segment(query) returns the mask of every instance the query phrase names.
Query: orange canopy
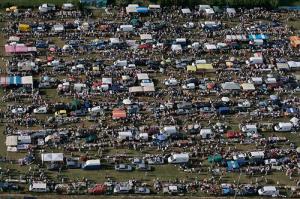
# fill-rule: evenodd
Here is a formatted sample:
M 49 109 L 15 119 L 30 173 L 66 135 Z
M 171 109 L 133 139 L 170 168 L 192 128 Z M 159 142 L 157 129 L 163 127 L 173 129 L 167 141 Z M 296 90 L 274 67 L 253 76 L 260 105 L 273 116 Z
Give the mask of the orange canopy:
M 127 115 L 126 114 L 125 110 L 121 109 L 114 109 L 112 113 L 112 118 L 115 119 L 122 119 L 126 118 Z

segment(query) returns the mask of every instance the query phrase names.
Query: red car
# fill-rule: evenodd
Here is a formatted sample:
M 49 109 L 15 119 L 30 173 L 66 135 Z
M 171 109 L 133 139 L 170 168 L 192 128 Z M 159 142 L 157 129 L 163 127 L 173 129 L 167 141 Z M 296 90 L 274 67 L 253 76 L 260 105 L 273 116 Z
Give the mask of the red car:
M 96 184 L 94 187 L 89 189 L 88 192 L 88 193 L 93 194 L 105 194 L 107 190 L 107 186 L 103 184 Z
M 232 130 L 228 131 L 227 130 L 226 137 L 230 139 L 234 138 L 238 138 L 241 137 L 241 132 L 237 131 L 230 131 Z

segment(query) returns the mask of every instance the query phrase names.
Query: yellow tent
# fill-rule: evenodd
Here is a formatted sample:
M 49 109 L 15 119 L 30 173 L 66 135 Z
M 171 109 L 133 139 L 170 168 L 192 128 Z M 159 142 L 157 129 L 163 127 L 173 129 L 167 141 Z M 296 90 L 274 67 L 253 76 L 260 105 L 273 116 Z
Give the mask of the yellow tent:
M 189 72 L 192 71 L 190 72 L 195 72 L 196 70 L 196 66 L 190 65 L 187 66 L 187 71 Z
M 30 31 L 30 26 L 27 24 L 19 24 L 19 30 L 22 32 L 26 32 Z
M 213 70 L 213 68 L 212 64 L 197 64 L 197 70 Z

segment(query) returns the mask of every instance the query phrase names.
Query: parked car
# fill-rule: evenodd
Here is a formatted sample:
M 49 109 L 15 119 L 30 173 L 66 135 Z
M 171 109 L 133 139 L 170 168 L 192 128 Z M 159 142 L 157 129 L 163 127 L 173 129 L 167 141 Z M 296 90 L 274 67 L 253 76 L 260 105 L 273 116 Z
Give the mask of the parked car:
M 46 114 L 47 112 L 47 107 L 45 106 L 40 106 L 42 107 L 35 108 L 33 111 L 33 113 L 38 114 Z
M 149 188 L 145 187 L 136 187 L 134 193 L 137 194 L 150 194 L 151 192 Z
M 151 171 L 152 169 L 152 167 L 150 165 L 143 163 L 139 164 L 136 166 L 136 168 L 139 172 L 140 171 Z
M 132 166 L 127 164 L 117 164 L 119 165 L 115 165 L 115 170 L 118 171 L 123 171 L 128 172 L 133 170 Z
M 261 196 L 268 196 L 277 197 L 279 194 L 279 190 L 274 186 L 266 186 L 262 187 L 262 188 L 258 190 L 258 194 Z

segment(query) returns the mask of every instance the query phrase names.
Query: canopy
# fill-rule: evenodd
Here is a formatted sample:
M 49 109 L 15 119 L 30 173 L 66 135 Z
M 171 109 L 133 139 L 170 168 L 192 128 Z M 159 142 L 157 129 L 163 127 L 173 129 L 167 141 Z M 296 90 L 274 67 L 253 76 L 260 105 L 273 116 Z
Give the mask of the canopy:
M 213 64 L 197 64 L 197 70 L 213 70 L 214 69 L 212 65 Z
M 248 38 L 251 40 L 261 39 L 264 40 L 268 39 L 268 36 L 263 34 L 259 34 L 253 35 L 255 34 L 252 34 L 248 35 Z
M 6 146 L 17 146 L 18 142 L 18 136 L 7 136 L 6 139 Z
M 142 6 L 138 7 L 137 6 L 136 11 L 139 13 L 148 13 L 149 11 L 150 10 L 146 7 L 140 7 Z
M 250 83 L 243 83 L 242 85 L 241 83 L 241 87 L 244 89 L 242 90 L 249 91 L 255 90 L 255 88 L 254 84 Z
M 125 110 L 121 109 L 114 109 L 112 113 L 112 118 L 115 119 L 123 119 L 127 117 L 126 112 Z
M 231 160 L 233 161 L 227 161 L 227 170 L 232 171 L 236 169 L 239 169 L 239 165 L 237 161 L 235 160 Z
M 143 40 L 151 40 L 152 39 L 152 35 L 150 34 L 140 34 L 140 39 Z
M 226 82 L 222 84 L 221 85 L 222 89 L 227 90 L 240 90 L 240 85 L 236 83 L 232 82 Z
M 7 77 L 0 77 L 0 85 L 4 86 L 15 85 L 31 85 L 33 84 L 33 80 L 32 76 L 23 76 L 25 77 L 17 76 L 11 76 Z
M 208 161 L 211 163 L 217 162 L 221 162 L 222 160 L 222 156 L 219 154 L 215 155 L 213 155 L 208 157 Z
M 148 74 L 144 73 L 139 73 L 138 75 L 137 73 L 138 80 L 145 80 L 149 79 L 149 78 Z
M 185 14 L 191 14 L 191 10 L 188 8 L 184 8 L 183 10 L 182 8 L 182 13 Z
M 26 32 L 30 31 L 30 26 L 27 24 L 19 24 L 19 30 L 22 32 Z
M 64 156 L 63 153 L 45 153 L 41 154 L 42 163 L 43 162 L 59 162 L 57 161 L 62 162 L 64 160 Z
M 197 66 L 189 65 L 187 67 L 187 71 L 190 71 L 195 72 L 197 68 L 195 67 Z

